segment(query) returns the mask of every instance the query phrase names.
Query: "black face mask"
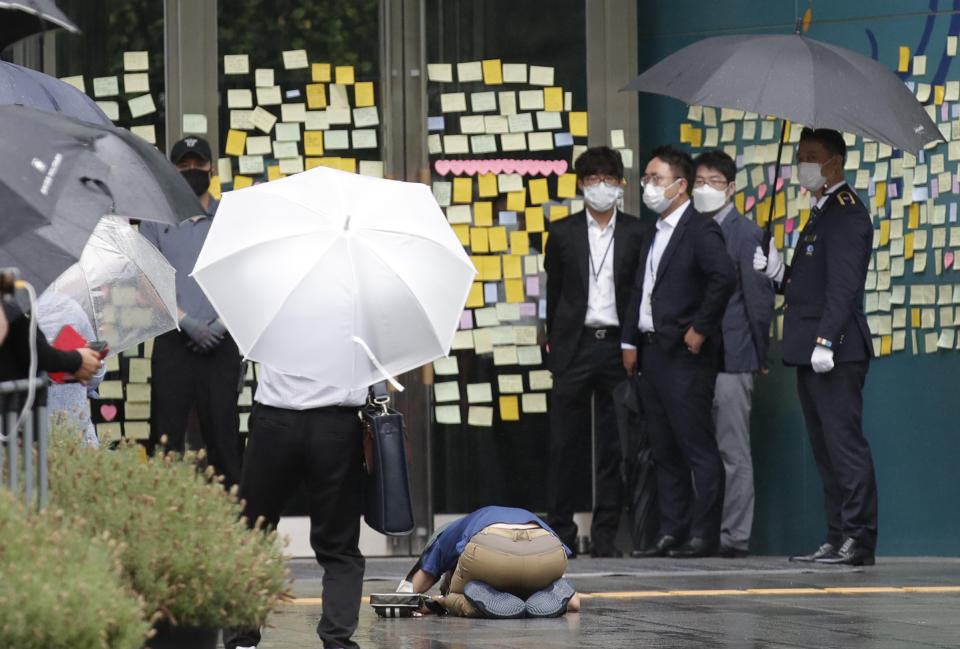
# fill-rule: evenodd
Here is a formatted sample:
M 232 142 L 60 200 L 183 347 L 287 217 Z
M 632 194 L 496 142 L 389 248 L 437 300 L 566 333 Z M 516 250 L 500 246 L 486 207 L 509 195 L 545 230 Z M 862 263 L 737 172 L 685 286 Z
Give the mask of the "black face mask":
M 196 169 L 186 169 L 180 172 L 191 188 L 197 196 L 201 196 L 208 190 L 210 183 L 210 173 L 208 170 Z

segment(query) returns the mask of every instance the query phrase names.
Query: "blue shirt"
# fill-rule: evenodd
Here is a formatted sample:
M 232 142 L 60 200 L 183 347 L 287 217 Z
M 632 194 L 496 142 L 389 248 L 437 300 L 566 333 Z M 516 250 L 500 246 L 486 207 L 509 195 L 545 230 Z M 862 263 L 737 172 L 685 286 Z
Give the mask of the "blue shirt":
M 524 509 L 494 506 L 489 506 L 477 510 L 449 524 L 422 554 L 422 569 L 431 575 L 437 577 L 454 568 L 460 556 L 470 539 L 482 529 L 494 523 L 518 524 L 535 523 L 552 534 L 557 535 L 548 525 L 534 514 Z M 570 555 L 571 551 L 564 545 L 565 552 Z
M 196 219 L 188 219 L 177 226 L 145 221 L 140 224 L 139 232 L 161 252 L 175 270 L 176 298 L 179 309 L 203 322 L 210 322 L 219 316 L 204 294 L 196 280 L 189 276 L 193 269 L 211 226 L 219 201 L 211 198 L 206 216 Z

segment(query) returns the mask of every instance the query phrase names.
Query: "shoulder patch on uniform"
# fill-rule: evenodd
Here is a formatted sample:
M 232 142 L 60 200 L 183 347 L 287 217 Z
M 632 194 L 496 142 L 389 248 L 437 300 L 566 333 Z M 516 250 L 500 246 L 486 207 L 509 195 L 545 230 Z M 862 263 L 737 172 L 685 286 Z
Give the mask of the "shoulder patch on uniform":
M 844 206 L 849 205 L 857 205 L 857 198 L 851 191 L 847 190 L 842 190 L 836 193 L 836 197 L 839 203 Z

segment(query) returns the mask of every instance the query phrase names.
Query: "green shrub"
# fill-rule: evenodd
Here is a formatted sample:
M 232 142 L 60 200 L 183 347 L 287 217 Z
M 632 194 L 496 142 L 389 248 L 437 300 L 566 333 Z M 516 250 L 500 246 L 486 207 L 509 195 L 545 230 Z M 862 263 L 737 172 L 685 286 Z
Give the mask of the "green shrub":
M 88 535 L 108 532 L 123 545 L 119 558 L 136 592 L 144 598 L 149 620 L 164 619 L 175 625 L 212 628 L 259 626 L 280 603 L 290 597 L 288 571 L 275 534 L 249 529 L 239 518 L 240 504 L 212 478 L 212 470 L 198 474 L 195 455 L 145 457 L 139 445 L 123 443 L 115 450 L 98 450 L 79 446 L 74 438 L 55 438 L 50 449 L 51 503 L 66 510 L 83 511 Z
M 12 649 L 137 649 L 142 646 L 150 624 L 144 620 L 143 602 L 126 584 L 117 555 L 122 548 L 106 534 L 92 538 L 79 530 L 86 523 L 78 519 L 69 520 L 61 509 L 48 508 L 40 513 L 28 513 L 10 492 L 0 488 L 0 647 Z

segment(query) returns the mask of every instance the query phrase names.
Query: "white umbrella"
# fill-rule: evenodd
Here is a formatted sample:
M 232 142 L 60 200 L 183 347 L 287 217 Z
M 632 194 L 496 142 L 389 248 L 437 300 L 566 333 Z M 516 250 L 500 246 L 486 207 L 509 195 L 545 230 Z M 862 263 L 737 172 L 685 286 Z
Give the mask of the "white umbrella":
M 118 353 L 177 326 L 175 270 L 155 247 L 121 217 L 108 216 L 101 219 L 86 244 L 79 261 L 70 267 L 47 288 L 45 293 L 58 293 L 73 299 L 86 313 L 97 339 L 107 341 L 111 353 Z
M 476 271 L 426 185 L 367 177 L 323 167 L 224 195 L 193 274 L 245 356 L 285 372 L 308 377 L 339 387 L 357 390 L 447 355 Z

